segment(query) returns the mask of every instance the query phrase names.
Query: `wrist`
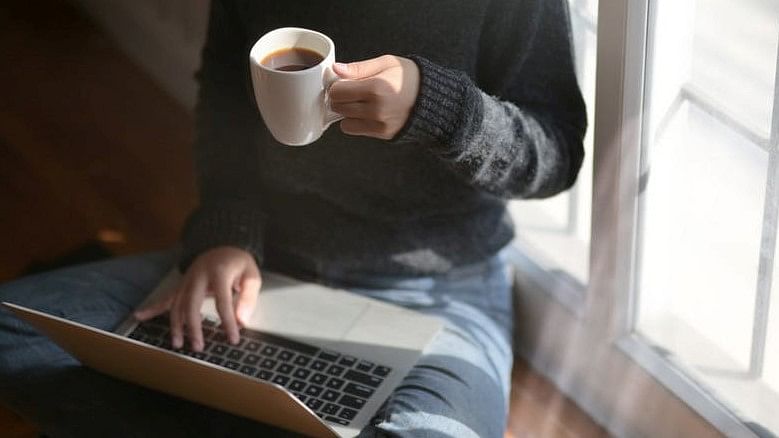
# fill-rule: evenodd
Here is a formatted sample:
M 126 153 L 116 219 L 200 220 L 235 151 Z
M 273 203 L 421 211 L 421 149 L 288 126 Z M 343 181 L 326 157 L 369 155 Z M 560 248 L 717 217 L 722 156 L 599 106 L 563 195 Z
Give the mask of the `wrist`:
M 262 263 L 262 232 L 265 216 L 260 212 L 250 206 L 240 203 L 226 203 L 207 207 L 202 206 L 190 215 L 182 233 L 182 254 L 179 264 L 179 270 L 184 273 L 189 266 L 199 255 L 211 250 L 224 247 L 245 251 L 253 257 L 258 266 Z
M 481 114 L 482 104 L 478 90 L 467 75 L 463 72 L 440 66 L 420 56 L 410 54 L 407 58 L 413 61 L 419 69 L 419 88 L 416 100 L 406 123 L 392 141 L 407 142 L 428 143 L 444 151 L 449 150 L 453 144 L 458 143 L 457 139 L 464 137 L 472 124 L 471 120 Z

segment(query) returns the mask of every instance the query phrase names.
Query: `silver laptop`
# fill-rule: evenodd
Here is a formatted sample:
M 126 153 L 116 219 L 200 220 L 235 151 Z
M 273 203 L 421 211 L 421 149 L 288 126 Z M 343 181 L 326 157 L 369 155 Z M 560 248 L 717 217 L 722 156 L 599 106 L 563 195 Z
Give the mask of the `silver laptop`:
M 326 437 L 349 437 L 357 435 L 409 371 L 442 327 L 440 319 L 344 291 L 298 281 L 276 274 L 263 272 L 263 288 L 250 324 L 242 330 L 239 345 L 229 345 L 220 326 L 213 301 L 205 302 L 203 324 L 206 348 L 201 354 L 184 349 L 174 351 L 170 345 L 167 319 L 162 317 L 141 324 L 131 316 L 112 333 L 90 327 L 10 303 L 3 305 L 34 326 L 87 366 L 112 376 L 244 417 L 311 436 Z M 151 302 L 178 280 L 178 274 L 172 271 L 146 300 Z

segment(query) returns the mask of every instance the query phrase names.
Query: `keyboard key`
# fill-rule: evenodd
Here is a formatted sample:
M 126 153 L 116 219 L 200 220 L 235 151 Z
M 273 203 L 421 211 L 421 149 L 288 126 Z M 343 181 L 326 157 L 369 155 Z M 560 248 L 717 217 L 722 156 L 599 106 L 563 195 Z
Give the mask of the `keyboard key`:
M 205 326 L 202 328 L 203 338 L 204 339 L 209 339 L 213 337 L 216 332 L 212 328 Z
M 239 360 L 244 356 L 244 352 L 241 351 L 237 349 L 231 349 L 227 355 L 228 358 L 232 360 L 238 361 Z
M 341 408 L 337 405 L 332 403 L 328 403 L 324 405 L 324 407 L 320 410 L 324 413 L 330 415 L 336 415 L 338 411 Z
M 286 385 L 290 380 L 291 379 L 287 376 L 281 375 L 277 375 L 273 378 L 272 382 L 282 386 Z
M 326 401 L 337 401 L 341 394 L 338 392 L 331 389 L 326 389 L 322 395 L 321 398 Z
M 294 353 L 291 352 L 287 350 L 282 350 L 278 355 L 278 359 L 282 361 L 287 362 L 289 361 L 294 357 Z
M 349 382 L 343 390 L 346 393 L 363 398 L 368 398 L 375 393 L 373 389 L 367 386 Z
M 302 402 L 305 403 L 308 397 L 306 395 L 299 393 L 296 392 L 292 394 Z
M 213 364 L 220 365 L 224 362 L 224 359 L 220 357 L 216 356 L 211 356 L 208 358 L 208 362 Z
M 249 354 L 244 358 L 243 362 L 249 365 L 254 365 L 259 361 L 260 357 L 260 356 L 253 354 Z
M 314 385 L 310 385 L 305 389 L 305 394 L 311 396 L 315 397 L 319 396 L 320 393 L 322 393 L 323 389 L 322 387 Z
M 225 345 L 217 344 L 211 348 L 210 353 L 214 355 L 223 355 L 227 352 L 228 348 Z
M 369 386 L 376 388 L 382 383 L 383 379 L 378 377 L 352 370 L 348 370 L 344 376 L 345 379 L 349 380 Z
M 338 417 L 348 420 L 353 420 L 357 413 L 355 410 L 347 408 L 343 408 L 340 413 Z
M 339 360 L 338 364 L 346 367 L 350 367 L 354 365 L 357 361 L 357 358 L 356 358 L 352 356 L 344 356 Z
M 316 360 L 311 364 L 311 368 L 316 371 L 322 371 L 326 369 L 328 364 L 325 362 L 321 360 Z
M 257 370 L 256 368 L 249 366 L 243 366 L 240 368 L 240 372 L 247 375 L 252 376 L 256 375 Z
M 294 364 L 300 366 L 307 366 L 311 359 L 310 357 L 302 355 L 298 355 L 294 360 Z
M 201 323 L 202 326 L 205 327 L 212 327 L 210 328 L 216 327 L 216 323 L 212 320 L 208 319 L 203 319 Z
M 343 379 L 335 378 L 330 378 L 328 381 L 326 386 L 329 388 L 338 390 L 339 389 L 343 386 L 345 382 Z
M 333 423 L 339 424 L 345 426 L 349 425 L 350 421 L 349 421 L 345 419 L 332 416 L 325 416 L 323 419 L 326 421 Z
M 358 410 L 364 406 L 366 401 L 363 399 L 355 397 L 348 395 L 343 395 L 339 401 L 341 405 Z
M 217 331 L 212 338 L 213 342 L 219 343 L 226 344 L 228 341 L 227 337 L 225 333 L 221 331 Z
M 289 374 L 293 371 L 294 367 L 293 366 L 289 364 L 284 363 L 280 365 L 279 365 L 276 371 L 279 373 L 285 374 Z
M 326 375 L 319 373 L 313 375 L 309 381 L 315 384 L 323 384 L 327 381 L 328 377 Z
M 232 361 L 226 361 L 224 364 L 225 367 L 232 370 L 238 370 L 241 366 L 238 362 Z
M 338 377 L 339 376 L 344 372 L 344 367 L 343 367 L 336 365 L 332 365 L 327 369 L 327 374 Z
M 268 333 L 260 332 L 244 329 L 243 331 L 245 338 L 273 344 L 279 347 L 294 351 L 295 352 L 309 356 L 315 355 L 319 349 L 316 347 L 298 342 L 288 338 L 276 336 Z
M 255 352 L 259 350 L 261 344 L 255 341 L 248 341 L 245 347 L 246 350 L 251 352 Z
M 208 356 L 206 353 L 200 352 L 193 352 L 191 356 L 196 359 L 202 360 L 206 360 Z
M 324 402 L 315 398 L 311 397 L 309 397 L 305 404 L 310 408 L 315 411 L 320 408 L 323 404 Z
M 301 379 L 306 379 L 311 373 L 311 371 L 306 369 L 300 368 L 299 368 L 294 371 L 294 377 Z
M 289 389 L 293 391 L 301 391 L 306 387 L 307 383 L 303 381 L 299 380 L 293 380 L 291 384 L 289 385 Z
M 269 357 L 273 357 L 276 353 L 278 350 L 278 348 L 274 346 L 268 345 L 266 345 L 262 350 L 262 355 Z
M 257 377 L 263 380 L 269 380 L 272 378 L 273 374 L 273 373 L 267 370 L 260 370 L 257 375 Z
M 358 364 L 356 368 L 357 370 L 365 372 L 369 372 L 373 367 L 375 365 L 371 362 L 363 360 L 361 360 Z
M 339 358 L 340 354 L 336 352 L 325 350 L 324 350 L 319 353 L 318 357 L 327 361 L 333 362 L 337 360 Z
M 277 362 L 274 360 L 270 359 L 266 359 L 261 362 L 260 366 L 263 368 L 268 369 L 272 369 L 276 366 Z
M 373 370 L 373 374 L 380 377 L 386 377 L 391 371 L 390 367 L 378 366 Z

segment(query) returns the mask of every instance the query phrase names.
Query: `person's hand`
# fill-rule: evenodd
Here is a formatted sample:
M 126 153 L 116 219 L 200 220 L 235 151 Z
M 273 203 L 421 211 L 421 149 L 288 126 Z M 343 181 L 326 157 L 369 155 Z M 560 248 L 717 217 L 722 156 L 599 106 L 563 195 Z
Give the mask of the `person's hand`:
M 367 136 L 387 140 L 392 139 L 405 124 L 415 103 L 419 89 L 420 75 L 418 67 L 412 60 L 392 55 L 385 55 L 380 57 L 364 61 L 347 64 L 336 63 L 333 68 L 336 74 L 344 80 L 336 81 L 330 88 L 329 93 L 332 109 L 345 117 L 340 123 L 341 130 L 346 134 Z
M 190 266 L 175 289 L 161 300 L 135 312 L 135 317 L 141 321 L 150 319 L 169 310 L 170 314 L 171 342 L 174 348 L 183 348 L 184 326 L 188 328 L 188 337 L 193 351 L 201 351 L 204 345 L 201 324 L 201 307 L 206 296 L 214 296 L 216 307 L 230 342 L 234 344 L 239 341 L 239 326 L 247 323 L 254 309 L 261 285 L 260 272 L 252 255 L 246 251 L 233 247 L 223 246 L 211 249 L 199 255 Z

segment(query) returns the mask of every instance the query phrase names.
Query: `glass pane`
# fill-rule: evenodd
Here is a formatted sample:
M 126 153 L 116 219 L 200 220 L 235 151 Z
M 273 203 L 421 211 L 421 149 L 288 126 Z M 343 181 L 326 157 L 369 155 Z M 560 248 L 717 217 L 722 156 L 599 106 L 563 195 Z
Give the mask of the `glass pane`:
M 767 138 L 770 131 L 777 34 L 777 11 L 779 4 L 774 0 L 706 0 L 697 2 L 695 13 L 695 31 L 692 35 L 695 54 L 692 58 L 690 81 L 692 85 L 706 93 L 726 111 L 736 117 L 738 121 L 755 130 L 762 136 Z
M 770 135 L 779 26 L 779 2 L 768 0 L 707 0 L 687 1 L 651 0 L 643 147 L 636 283 L 638 294 L 636 328 L 654 347 L 737 413 L 747 423 L 779 433 L 779 352 L 777 348 L 777 315 L 772 311 L 763 375 L 754 372 L 753 337 L 758 320 L 755 315 L 763 225 L 766 219 L 765 196 L 771 145 Z
M 588 280 L 592 178 L 592 129 L 589 129 L 585 139 L 585 159 L 576 184 L 571 190 L 546 200 L 512 201 L 509 206 L 518 228 L 518 239 L 525 248 L 550 271 L 563 272 L 566 277 L 579 284 L 583 290 Z M 594 113 L 596 47 L 596 26 L 597 0 L 571 0 L 571 17 L 578 79 L 588 108 L 589 126 L 592 128 Z

